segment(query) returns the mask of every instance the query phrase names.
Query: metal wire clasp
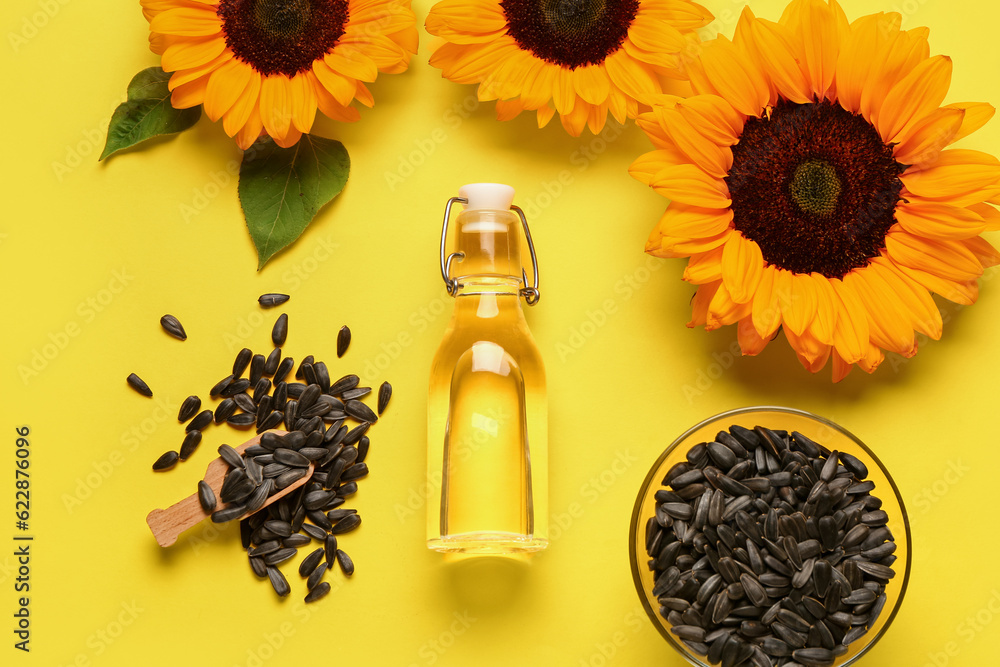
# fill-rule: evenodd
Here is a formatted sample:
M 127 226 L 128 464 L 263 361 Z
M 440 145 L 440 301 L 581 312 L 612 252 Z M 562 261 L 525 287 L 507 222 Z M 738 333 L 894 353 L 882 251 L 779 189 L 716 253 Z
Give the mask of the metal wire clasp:
M 451 197 L 447 202 L 444 214 L 439 255 L 441 273 L 449 295 L 455 296 L 460 285 L 456 279 L 451 277 L 450 269 L 453 261 L 461 261 L 465 258 L 465 254 L 461 252 L 446 253 L 447 233 L 452 207 L 455 203 L 467 204 L 468 200 L 461 197 Z M 517 206 L 510 206 L 520 219 L 531 258 L 533 273 L 532 283 L 529 287 L 525 270 L 522 266 L 522 281 L 523 285 L 519 290 L 519 295 L 525 298 L 527 305 L 534 305 L 540 300 L 538 263 L 532 237 L 523 210 Z

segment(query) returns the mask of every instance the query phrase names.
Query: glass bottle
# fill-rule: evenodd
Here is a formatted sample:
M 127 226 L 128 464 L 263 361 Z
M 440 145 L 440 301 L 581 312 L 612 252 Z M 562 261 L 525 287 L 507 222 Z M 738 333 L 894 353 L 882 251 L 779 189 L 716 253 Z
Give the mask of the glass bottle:
M 529 230 L 521 209 L 512 205 L 514 189 L 501 184 L 472 184 L 459 189 L 460 197 L 450 199 L 446 208 L 441 240 L 441 271 L 456 306 L 432 365 L 428 403 L 428 479 L 431 492 L 427 513 L 427 544 L 432 550 L 477 554 L 514 554 L 543 550 L 548 544 L 547 459 L 547 404 L 543 361 L 521 310 L 522 295 L 531 306 L 538 301 L 538 274 Z M 445 256 L 451 204 L 462 203 L 466 209 L 457 217 L 454 236 L 458 251 Z M 521 227 L 532 255 L 533 284 L 529 288 L 521 260 Z

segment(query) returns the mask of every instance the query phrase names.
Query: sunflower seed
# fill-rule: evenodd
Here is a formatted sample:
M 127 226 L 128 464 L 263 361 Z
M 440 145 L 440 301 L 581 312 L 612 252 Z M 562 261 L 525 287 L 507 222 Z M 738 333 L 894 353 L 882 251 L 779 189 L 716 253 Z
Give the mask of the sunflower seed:
M 231 397 L 239 393 L 246 391 L 251 385 L 251 381 L 247 379 L 239 379 L 233 381 L 220 392 L 220 395 L 224 397 Z
M 246 500 L 246 513 L 251 514 L 261 509 L 264 505 L 271 493 L 275 489 L 274 479 L 269 478 L 262 480 Z
M 381 384 L 378 391 L 377 408 L 377 412 L 380 417 L 384 411 L 388 404 L 392 394 L 392 387 L 389 382 L 386 381 Z
M 266 566 L 266 572 L 271 584 L 277 594 L 282 597 L 287 596 L 290 592 L 290 586 L 282 573 L 276 568 L 272 566 Z
M 215 494 L 211 487 L 203 480 L 198 482 L 198 496 L 200 505 L 206 514 L 209 514 L 213 512 L 216 506 L 217 502 Z
M 158 472 L 168 470 L 174 467 L 179 459 L 179 454 L 175 451 L 171 450 L 171 451 L 166 452 L 155 461 L 152 467 L 153 470 Z
M 236 450 L 227 444 L 223 444 L 218 448 L 218 452 L 221 458 L 232 468 L 245 468 L 244 460 Z
M 234 414 L 238 406 L 233 398 L 225 398 L 216 408 L 213 416 L 215 424 L 218 424 L 226 420 Z
M 813 647 L 798 649 L 792 652 L 792 658 L 805 667 L 822 667 L 832 665 L 836 659 L 836 655 L 832 651 L 822 648 Z
M 304 375 L 303 369 L 306 365 L 310 365 L 314 363 L 314 355 L 309 355 L 303 359 L 299 367 L 296 371 L 295 375 L 295 379 L 303 379 Z
M 351 374 L 342 377 L 332 384 L 328 393 L 335 396 L 342 394 L 343 392 L 354 388 L 358 386 L 360 379 L 357 375 Z
M 270 554 L 264 557 L 265 564 L 273 566 L 281 563 L 295 556 L 297 552 L 297 549 L 289 547 L 281 548 Z
M 306 476 L 308 474 L 306 469 L 302 468 L 296 468 L 284 472 L 275 477 L 275 485 L 278 490 L 283 489 Z
M 275 347 L 266 358 L 263 370 L 263 375 L 273 376 L 277 370 L 282 357 L 281 358 L 282 352 L 281 347 Z
M 311 589 L 304 599 L 304 603 L 311 603 L 320 599 L 329 593 L 331 589 L 329 582 L 321 582 Z
M 201 401 L 199 397 L 195 395 L 190 395 L 182 403 L 178 415 L 178 421 L 182 423 L 185 422 L 197 413 L 201 406 Z
M 127 382 L 134 390 L 143 395 L 149 397 L 153 395 L 152 391 L 142 379 L 134 373 L 130 373 L 127 378 Z
M 341 569 L 345 575 L 350 576 L 354 573 L 355 569 L 354 563 L 347 553 L 340 549 L 337 549 L 336 554 L 336 559 Z
M 276 462 L 290 466 L 303 468 L 308 467 L 310 460 L 306 457 L 296 451 L 281 447 L 274 451 L 274 457 Z
M 271 336 L 273 344 L 277 347 L 281 347 L 285 343 L 287 336 L 288 316 L 283 312 L 277 319 L 272 329 Z
M 228 424 L 235 427 L 242 428 L 248 427 L 253 425 L 255 421 L 255 415 L 251 413 L 239 413 L 230 417 L 227 421 Z
M 301 530 L 317 541 L 323 541 L 327 535 L 326 531 L 322 528 L 316 525 L 303 523 L 301 526 Z
M 239 517 L 245 513 L 245 505 L 236 504 L 223 509 L 215 511 L 211 516 L 211 520 L 215 523 L 224 523 L 230 521 Z
M 317 567 L 325 553 L 323 548 L 317 548 L 303 559 L 300 564 L 298 572 L 303 577 L 308 577 Z
M 179 461 L 186 461 L 196 450 L 202 439 L 202 434 L 200 430 L 190 430 L 186 435 L 179 450 Z
M 273 384 L 277 387 L 280 383 L 284 382 L 294 366 L 294 359 L 290 357 L 284 357 L 274 373 Z
M 290 298 L 288 294 L 274 293 L 266 293 L 259 296 L 258 301 L 262 308 L 271 308 L 287 302 Z
M 215 397 L 221 394 L 233 381 L 235 377 L 234 375 L 228 375 L 216 383 L 210 390 L 210 396 Z
M 255 412 L 257 408 L 251 396 L 245 393 L 237 393 L 231 398 L 242 411 L 250 413 Z
M 321 561 L 309 575 L 307 581 L 307 589 L 311 590 L 317 586 L 320 583 L 328 568 L 328 564 Z
M 255 575 L 261 578 L 267 576 L 267 568 L 262 559 L 254 557 L 250 557 L 248 560 Z
M 355 529 L 361 522 L 361 517 L 357 514 L 352 514 L 345 517 L 334 525 L 331 531 L 334 534 L 342 534 Z
M 250 363 L 248 379 L 249 383 L 255 385 L 263 375 L 265 361 L 265 357 L 261 354 L 254 354 Z
M 282 540 L 282 545 L 286 547 L 293 547 L 297 548 L 308 544 L 312 541 L 309 536 L 296 533 L 290 535 Z
M 342 357 L 349 347 L 351 340 L 351 330 L 345 325 L 340 328 L 337 339 L 337 354 L 338 358 Z
M 187 335 L 179 320 L 174 315 L 166 314 L 160 318 L 161 327 L 170 335 L 180 340 L 186 340 Z
M 257 431 L 258 433 L 275 428 L 281 424 L 284 416 L 282 412 L 274 410 L 269 413 L 259 425 Z

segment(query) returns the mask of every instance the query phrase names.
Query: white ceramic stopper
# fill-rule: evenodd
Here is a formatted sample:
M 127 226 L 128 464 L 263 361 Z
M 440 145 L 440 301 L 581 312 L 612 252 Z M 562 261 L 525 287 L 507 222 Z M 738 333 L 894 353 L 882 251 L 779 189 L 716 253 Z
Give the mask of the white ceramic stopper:
M 515 191 L 511 186 L 494 183 L 475 183 L 462 186 L 459 190 L 459 196 L 468 200 L 465 206 L 465 210 L 509 210 L 512 204 Z

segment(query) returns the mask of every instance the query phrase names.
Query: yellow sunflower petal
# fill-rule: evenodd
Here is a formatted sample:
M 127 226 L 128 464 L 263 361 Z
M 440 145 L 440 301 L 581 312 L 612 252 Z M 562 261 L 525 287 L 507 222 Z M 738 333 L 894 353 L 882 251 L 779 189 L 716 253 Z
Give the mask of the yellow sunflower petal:
M 921 62 L 890 90 L 883 103 L 877 119 L 876 126 L 885 142 L 890 143 L 894 141 L 905 126 L 913 120 L 922 118 L 939 106 L 943 100 L 950 86 L 952 70 L 952 60 L 946 56 L 935 56 Z
M 577 100 L 576 104 L 571 112 L 567 114 L 560 114 L 560 120 L 565 130 L 572 136 L 579 136 L 586 125 L 589 116 L 590 106 L 582 100 Z
M 809 92 L 820 99 L 824 98 L 829 90 L 833 81 L 840 50 L 840 36 L 836 14 L 830 6 L 821 0 L 803 0 L 800 4 L 797 17 L 790 20 L 788 25 L 798 29 L 802 40 L 803 68 L 808 80 Z
M 282 74 L 274 74 L 263 78 L 259 101 L 259 109 L 264 127 L 268 134 L 277 141 L 288 133 L 291 125 L 291 95 L 288 77 Z
M 319 80 L 318 78 L 314 78 L 313 81 L 317 104 L 319 111 L 331 119 L 343 122 L 354 122 L 358 120 L 360 116 L 358 110 L 354 107 L 341 104 Z M 314 67 L 314 74 L 317 72 Z
M 190 108 L 198 105 L 204 102 L 208 84 L 209 77 L 205 76 L 194 81 L 175 87 L 171 94 L 171 105 L 176 109 Z
M 604 62 L 605 67 L 612 82 L 621 90 L 632 98 L 641 102 L 652 95 L 659 94 L 662 90 L 660 83 L 653 73 L 652 68 L 629 58 L 623 51 L 619 50 L 607 57 Z
M 900 272 L 913 280 L 928 290 L 956 303 L 963 305 L 971 305 L 978 299 L 978 281 L 974 279 L 966 281 L 953 281 L 925 271 L 909 267 L 894 260 L 890 257 L 894 267 Z
M 686 99 L 676 104 L 674 108 L 705 138 L 719 146 L 730 146 L 736 144 L 744 129 L 745 117 L 741 114 L 722 98 L 714 95 L 698 95 Z
M 610 82 L 606 69 L 601 65 L 589 65 L 591 66 L 580 67 L 572 71 L 572 81 L 576 94 L 590 104 L 600 104 L 607 101 L 611 88 Z
M 752 300 L 759 284 L 764 270 L 764 260 L 758 244 L 745 238 L 739 232 L 733 232 L 723 247 L 723 252 L 721 256 L 721 276 L 733 300 L 739 303 L 746 303 Z
M 786 328 L 784 330 L 785 336 L 803 367 L 810 372 L 815 373 L 821 370 L 826 364 L 831 354 L 832 349 L 830 345 L 823 344 L 808 332 L 798 335 Z
M 777 277 L 776 286 L 779 292 L 779 297 L 784 299 L 782 303 L 782 316 L 785 327 L 798 335 L 802 335 L 816 316 L 816 305 L 817 299 L 815 287 L 810 276 L 806 274 L 796 274 L 789 271 L 780 271 Z
M 879 49 L 884 47 L 885 43 L 898 32 L 901 16 L 897 14 L 878 13 L 858 18 L 850 27 L 849 34 L 842 48 L 835 76 L 835 83 L 839 102 L 843 108 L 853 113 L 859 111 L 863 91 Z
M 289 148 L 295 145 L 301 137 L 301 132 L 296 127 L 290 126 L 287 132 L 281 136 L 273 137 L 275 143 L 282 148 Z
M 293 127 L 302 133 L 308 133 L 312 127 L 317 109 L 317 100 L 314 89 L 313 77 L 311 73 L 301 73 L 289 79 L 289 90 L 291 97 L 291 118 Z
M 331 52 L 326 54 L 322 60 L 334 71 L 361 81 L 371 82 L 376 79 L 378 71 L 376 64 L 358 47 L 342 48 L 339 44 Z
M 700 285 L 715 282 L 723 278 L 722 261 L 725 245 L 706 252 L 693 254 L 684 270 L 683 279 L 690 283 Z
M 660 117 L 660 123 L 678 148 L 695 164 L 712 176 L 723 178 L 727 175 L 732 165 L 733 155 L 730 149 L 720 147 L 712 143 L 696 130 L 681 112 L 677 108 L 670 109 L 661 107 L 655 111 Z
M 946 201 L 958 206 L 981 201 L 992 194 L 991 189 L 1000 186 L 1000 162 L 994 156 L 977 151 L 961 149 L 952 149 L 942 151 L 937 161 L 926 168 L 913 172 L 906 172 L 900 177 L 908 192 L 929 199 Z
M 208 75 L 220 66 L 233 58 L 232 50 L 226 49 L 216 57 L 204 64 L 196 67 L 180 70 L 173 72 L 168 83 L 168 89 L 172 91 L 176 87 L 195 80 L 204 76 Z
M 933 111 L 920 120 L 909 125 L 895 137 L 896 145 L 893 149 L 895 159 L 902 164 L 916 166 L 921 168 L 929 165 L 937 160 L 942 150 L 954 141 L 963 123 L 965 111 L 960 109 L 939 108 Z
M 692 239 L 688 238 L 677 238 L 666 235 L 661 235 L 654 241 L 647 242 L 646 252 L 655 256 L 664 257 L 685 257 L 696 253 L 703 252 L 716 248 L 725 243 L 731 232 L 727 230 L 714 237 Z
M 706 325 L 709 305 L 721 285 L 721 281 L 711 284 L 699 286 L 694 295 L 691 302 L 692 314 L 692 319 L 687 323 L 687 327 L 691 328 Z
M 587 120 L 587 126 L 595 136 L 600 133 L 606 122 L 608 110 L 608 105 L 605 101 L 604 103 L 593 105 L 589 105 L 589 112 Z
M 724 181 L 709 175 L 694 165 L 686 164 L 666 168 L 656 175 L 650 185 L 659 193 L 674 201 L 707 208 L 728 208 L 732 202 L 728 195 L 728 191 Z
M 254 73 L 251 67 L 239 60 L 231 59 L 213 71 L 209 78 L 204 104 L 204 110 L 206 114 L 212 121 L 216 121 L 234 105 L 248 85 Z
M 547 104 L 540 107 L 536 110 L 536 119 L 539 129 L 545 127 L 555 114 L 555 110 Z
M 959 109 L 965 112 L 961 127 L 952 141 L 957 141 L 965 137 L 979 129 L 992 118 L 995 112 L 995 108 L 991 105 L 987 103 L 964 102 L 945 105 L 944 109 Z
M 743 355 L 751 356 L 755 356 L 762 352 L 770 340 L 760 337 L 754 325 L 751 317 L 745 317 L 737 323 L 737 339 Z
M 751 303 L 740 304 L 733 300 L 723 280 L 709 303 L 706 321 L 706 330 L 712 330 L 735 323 L 749 315 L 752 307 Z
M 910 278 L 897 270 L 892 262 L 884 257 L 875 257 L 865 271 L 870 281 L 882 281 L 882 293 L 897 297 L 903 316 L 915 330 L 935 340 L 939 339 L 942 333 L 943 325 L 941 314 L 928 291 Z
M 206 36 L 219 34 L 222 30 L 222 22 L 213 8 L 207 5 L 201 7 L 183 6 L 170 9 L 157 14 L 150 22 L 150 31 L 159 33 L 186 36 Z
M 714 237 L 728 229 L 733 221 L 733 213 L 731 209 L 711 209 L 685 205 L 677 202 L 672 202 L 661 217 L 654 230 L 668 236 L 680 238 L 705 238 Z
M 536 109 L 548 104 L 552 96 L 552 78 L 555 68 L 540 60 L 532 58 L 528 68 L 525 73 L 520 97 L 525 109 Z
M 1000 253 L 985 239 L 981 237 L 974 237 L 967 239 L 963 239 L 960 243 L 964 245 L 977 259 L 984 268 L 996 266 L 1000 261 Z
M 933 274 L 950 281 L 963 282 L 977 279 L 982 273 L 982 267 L 974 254 L 958 241 L 925 239 L 908 233 L 894 226 L 886 236 L 885 245 L 889 257 L 899 264 Z
M 801 40 L 787 27 L 774 22 L 758 19 L 752 23 L 751 34 L 757 50 L 766 66 L 768 74 L 780 94 L 785 98 L 796 103 L 805 103 L 813 101 L 809 84 L 800 63 L 802 49 Z
M 209 62 L 221 54 L 226 47 L 225 41 L 220 37 L 211 37 L 207 38 L 180 38 L 167 46 L 161 57 L 161 68 L 169 72 L 196 67 Z
M 838 311 L 834 334 L 834 346 L 837 352 L 847 364 L 853 364 L 863 358 L 868 351 L 870 334 L 870 329 L 865 307 L 854 288 L 842 280 L 834 280 L 830 282 L 837 296 L 837 304 Z
M 876 54 L 870 69 L 868 78 L 864 85 L 859 106 L 860 113 L 872 123 L 876 123 L 882 104 L 891 88 L 908 74 L 916 65 L 929 57 L 929 44 L 927 40 L 928 30 L 920 28 L 897 33 L 882 46 Z
M 523 111 L 523 107 L 518 99 L 513 99 L 511 100 L 497 100 L 496 105 L 496 111 L 497 119 L 502 121 L 506 120 L 510 120 L 516 117 Z
M 239 147 L 244 150 L 248 150 L 252 144 L 260 137 L 263 126 L 257 105 L 255 103 L 246 122 L 238 132 L 235 138 Z
M 425 27 L 430 34 L 444 38 L 453 43 L 460 44 L 482 43 L 491 40 L 499 32 L 505 30 L 507 22 L 499 3 L 462 0 L 443 0 L 433 6 L 425 21 Z
M 875 345 L 870 344 L 864 356 L 858 360 L 857 365 L 863 370 L 868 373 L 873 373 L 884 360 L 884 354 L 880 348 Z
M 842 381 L 850 372 L 854 366 L 843 359 L 835 349 L 832 354 L 832 381 L 835 383 Z
M 769 339 L 781 324 L 781 307 L 779 301 L 779 294 L 775 287 L 775 278 L 779 270 L 773 267 L 766 267 L 762 272 L 761 277 L 754 295 L 751 316 L 754 327 L 761 338 Z
M 973 237 L 984 231 L 986 224 L 982 217 L 975 212 L 966 208 L 954 206 L 945 203 L 929 201 L 905 201 L 898 204 L 895 211 L 895 218 L 901 228 L 912 235 L 939 240 L 953 240 Z
M 552 99 L 556 112 L 563 114 L 568 114 L 572 112 L 577 102 L 577 98 L 573 82 L 573 76 L 572 72 L 557 69 L 552 76 Z M 580 135 L 578 131 L 574 136 Z
M 318 60 L 313 63 L 313 73 L 317 81 L 336 101 L 341 106 L 348 106 L 353 99 L 357 88 L 357 81 L 347 77 L 333 70 L 323 60 Z
M 810 277 L 816 298 L 816 314 L 808 329 L 816 339 L 826 344 L 833 344 L 835 331 L 839 309 L 837 305 L 837 296 L 828 278 L 818 273 L 810 273 Z
M 907 318 L 900 308 L 898 298 L 882 284 L 871 276 L 867 268 L 851 271 L 842 280 L 854 288 L 866 310 L 869 321 L 871 342 L 882 348 L 896 352 L 906 357 L 912 356 L 916 351 L 916 346 L 913 329 L 907 322 Z
M 261 85 L 261 77 L 256 71 L 251 69 L 251 75 L 246 86 L 232 106 L 223 117 L 223 127 L 228 136 L 234 137 L 248 121 L 257 104 Z
M 628 30 L 628 39 L 644 50 L 654 53 L 677 53 L 683 51 L 686 45 L 686 41 L 684 35 L 667 21 L 658 20 L 648 12 L 643 11 L 644 4 L 640 4 L 633 21 Z
M 768 84 L 762 73 L 754 66 L 746 62 L 737 49 L 731 42 L 720 36 L 705 47 L 701 60 L 705 75 L 711 82 L 714 89 L 740 112 L 749 116 L 758 116 L 770 100 L 770 93 Z
M 983 231 L 996 231 L 1000 230 L 1000 212 L 993 205 L 983 202 L 970 205 L 968 209 L 982 218 L 984 225 Z

